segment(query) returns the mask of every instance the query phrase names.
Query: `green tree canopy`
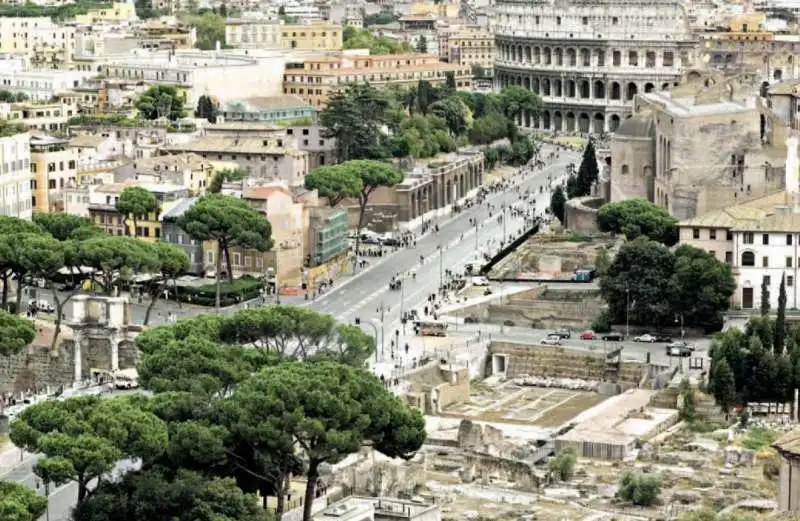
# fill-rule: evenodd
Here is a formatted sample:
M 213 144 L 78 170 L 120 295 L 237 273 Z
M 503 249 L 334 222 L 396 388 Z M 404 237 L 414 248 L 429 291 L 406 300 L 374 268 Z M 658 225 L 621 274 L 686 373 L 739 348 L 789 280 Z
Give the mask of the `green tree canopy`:
M 598 181 L 599 175 L 595 146 L 593 140 L 589 139 L 584 149 L 581 163 L 578 170 L 576 178 L 577 182 L 577 196 L 583 196 L 590 195 L 591 191 L 592 185 Z
M 659 475 L 655 474 L 635 472 L 626 472 L 620 480 L 619 489 L 617 493 L 620 499 L 627 501 L 637 506 L 651 506 L 657 503 L 659 498 L 661 485 L 661 480 Z
M 598 212 L 598 225 L 601 231 L 624 234 L 629 241 L 638 237 L 643 236 L 655 241 L 671 246 L 678 241 L 677 220 L 670 215 L 667 210 L 642 198 L 635 198 L 603 205 Z
M 515 85 L 504 88 L 500 94 L 500 105 L 505 116 L 512 121 L 516 121 L 520 115 L 526 112 L 537 113 L 541 106 L 541 100 L 534 92 L 521 86 Z
M 683 245 L 674 250 L 674 272 L 671 278 L 673 292 L 671 299 L 673 309 L 678 315 L 682 314 L 684 318 L 691 317 L 688 323 L 718 329 L 722 326 L 722 313 L 730 307 L 730 300 L 735 290 L 736 286 L 730 265 L 718 261 L 713 254 L 688 245 Z
M 229 280 L 233 281 L 233 273 L 230 256 L 230 248 L 234 246 L 264 252 L 272 249 L 272 229 L 267 219 L 245 201 L 227 195 L 211 194 L 201 198 L 184 213 L 177 224 L 194 239 L 202 241 L 212 240 L 217 242 L 218 250 L 216 257 L 217 291 L 217 308 L 220 302 L 221 260 L 224 253 Z
M 565 224 L 565 216 L 567 199 L 563 189 L 559 184 L 552 192 L 550 203 L 550 210 L 553 216 L 557 218 L 562 224 Z
M 115 236 L 99 236 L 88 239 L 80 244 L 80 255 L 85 265 L 96 270 L 92 275 L 93 280 L 101 286 L 106 294 L 113 294 L 114 289 L 120 280 L 129 279 L 133 273 L 145 274 L 156 273 L 160 267 L 158 257 L 153 249 L 152 245 L 131 237 Z
M 307 174 L 304 179 L 305 187 L 310 190 L 316 190 L 320 196 L 327 198 L 330 206 L 335 207 L 346 198 L 351 197 L 357 197 L 363 188 L 362 180 L 352 168 L 343 168 L 338 165 L 327 165 L 318 167 Z
M 337 463 L 369 441 L 375 449 L 391 457 L 410 457 L 423 444 L 425 437 L 424 420 L 418 411 L 410 409 L 383 387 L 379 380 L 365 371 L 340 364 L 328 362 L 311 363 L 287 363 L 265 369 L 243 383 L 227 401 L 223 409 L 233 425 L 254 425 L 248 428 L 289 437 L 304 451 L 307 459 L 307 483 L 304 506 L 304 521 L 309 521 L 321 463 Z
M 103 233 L 101 229 L 94 224 L 90 219 L 71 214 L 61 213 L 35 213 L 33 216 L 33 222 L 56 239 L 60 241 L 75 240 L 82 240 Z
M 226 44 L 225 37 L 225 24 L 226 16 L 208 11 L 191 18 L 191 24 L 196 28 L 197 40 L 195 45 L 198 49 L 205 50 L 215 50 L 218 41 L 222 45 Z
M 369 49 L 371 55 L 384 55 L 404 53 L 412 51 L 411 45 L 407 42 L 400 42 L 385 36 L 375 36 L 370 31 L 350 26 L 346 26 L 343 32 L 343 49 Z
M 151 413 L 135 407 L 124 398 L 103 399 L 98 397 L 78 397 L 59 401 L 47 401 L 32 405 L 20 413 L 11 424 L 10 437 L 16 445 L 30 452 L 42 455 L 35 467 L 34 472 L 47 483 L 61 484 L 73 481 L 78 485 L 78 503 L 82 502 L 88 495 L 88 483 L 110 471 L 121 458 L 140 458 L 144 461 L 151 461 L 166 449 L 168 437 L 165 424 Z
M 383 129 L 389 123 L 391 104 L 386 95 L 368 84 L 359 83 L 350 85 L 344 90 L 333 94 L 320 114 L 320 122 L 327 130 L 330 137 L 336 138 L 336 157 L 342 162 L 355 159 L 382 159 L 389 156 L 389 137 Z
M 139 95 L 135 103 L 136 108 L 142 115 L 145 119 L 152 120 L 158 119 L 163 117 L 173 121 L 184 117 L 186 113 L 184 109 L 185 99 L 175 86 L 169 85 L 153 85 Z
M 153 278 L 149 285 L 151 300 L 146 310 L 143 325 L 147 326 L 149 322 L 149 318 L 157 300 L 163 293 L 170 281 L 175 282 L 176 278 L 187 271 L 190 267 L 189 259 L 185 251 L 181 248 L 175 245 L 164 242 L 156 242 L 152 246 L 158 261 L 159 266 L 158 271 L 158 277 Z
M 77 507 L 74 513 L 75 521 L 185 521 L 268 521 L 272 519 L 269 512 L 260 508 L 255 496 L 242 493 L 233 479 L 209 479 L 195 472 L 182 471 L 173 477 L 154 469 L 127 473 L 118 483 L 104 481 L 95 493 Z
M 20 483 L 7 481 L 0 481 L 0 518 L 4 521 L 37 521 L 45 513 L 47 502 L 46 498 L 38 495 L 35 491 Z
M 36 329 L 33 323 L 29 320 L 0 310 L 0 356 L 5 357 L 21 353 L 32 343 L 36 335 Z
M 116 210 L 132 220 L 132 230 L 128 228 L 128 234 L 134 237 L 138 235 L 138 219 L 146 219 L 148 214 L 152 212 L 157 212 L 159 208 L 159 204 L 155 195 L 147 189 L 136 186 L 128 186 L 123 189 L 116 203 Z

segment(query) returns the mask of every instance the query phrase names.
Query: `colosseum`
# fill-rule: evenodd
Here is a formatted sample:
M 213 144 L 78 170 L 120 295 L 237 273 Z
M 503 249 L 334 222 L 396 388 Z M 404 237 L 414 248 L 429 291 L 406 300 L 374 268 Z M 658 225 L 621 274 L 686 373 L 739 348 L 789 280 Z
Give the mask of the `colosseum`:
M 696 45 L 684 9 L 677 0 L 558 0 L 498 0 L 496 11 L 496 88 L 520 85 L 541 95 L 543 107 L 538 115 L 523 114 L 518 123 L 522 126 L 549 131 L 614 132 L 622 119 L 630 117 L 633 99 L 637 93 L 670 88 L 680 82 L 681 74 L 695 62 Z

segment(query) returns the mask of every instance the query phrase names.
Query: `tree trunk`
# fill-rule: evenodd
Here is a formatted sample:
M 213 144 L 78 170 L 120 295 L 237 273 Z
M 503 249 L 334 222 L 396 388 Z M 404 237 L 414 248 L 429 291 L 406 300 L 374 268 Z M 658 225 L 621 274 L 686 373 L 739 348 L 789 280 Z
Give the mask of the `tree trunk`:
M 88 491 L 87 483 L 84 480 L 80 479 L 76 481 L 78 486 L 77 503 L 79 504 L 83 502 L 87 495 Z
M 23 288 L 23 275 L 18 275 L 17 284 L 16 305 L 16 309 L 15 311 L 18 315 L 21 311 L 22 292 Z
M 136 237 L 137 221 L 135 214 L 132 218 L 132 223 L 133 227 L 132 234 L 129 226 L 129 230 L 128 228 L 129 235 L 135 238 Z
M 7 310 L 8 298 L 8 290 L 9 276 L 8 272 L 4 272 L 2 279 L 3 283 L 2 300 L 2 307 Z
M 285 499 L 286 493 L 288 486 L 288 474 L 280 471 L 278 479 L 279 481 L 276 498 L 276 506 L 274 518 L 280 520 L 284 512 L 285 508 Z
M 220 314 L 221 310 L 220 298 L 221 288 L 221 272 L 220 274 L 221 265 L 222 245 L 221 241 L 218 241 L 218 250 L 216 258 L 216 304 L 215 302 L 217 314 Z
M 62 320 L 63 306 L 66 302 L 61 302 L 57 295 L 57 289 L 54 284 L 52 290 L 53 295 L 53 299 L 55 306 L 55 313 L 56 313 L 54 330 L 53 337 L 50 348 L 51 352 L 55 352 L 59 336 L 60 337 Z
M 361 232 L 365 215 L 365 211 L 368 200 L 368 196 L 362 194 L 359 198 L 359 216 L 357 226 L 357 236 L 355 244 L 355 257 L 356 261 L 354 264 L 353 272 L 355 273 L 358 263 L 358 259 L 361 237 Z
M 224 244 L 224 249 L 226 265 L 227 270 L 228 274 L 228 281 L 233 283 L 233 276 L 232 267 L 228 243 L 226 241 Z
M 311 521 L 312 517 L 312 508 L 315 497 L 316 486 L 316 482 L 318 478 L 318 469 L 320 462 L 315 460 L 310 460 L 307 476 L 307 483 L 305 493 L 303 508 L 303 521 Z
M 160 294 L 162 290 L 161 286 L 157 286 L 157 291 L 152 292 L 151 297 L 151 302 L 147 305 L 146 311 L 143 322 L 143 325 L 146 326 L 149 324 L 149 320 L 151 313 Z

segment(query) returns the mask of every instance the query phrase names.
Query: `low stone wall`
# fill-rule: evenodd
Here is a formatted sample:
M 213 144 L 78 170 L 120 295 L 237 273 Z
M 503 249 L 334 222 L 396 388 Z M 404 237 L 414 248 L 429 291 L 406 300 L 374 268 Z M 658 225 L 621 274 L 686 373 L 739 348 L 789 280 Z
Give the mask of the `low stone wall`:
M 497 342 L 493 341 L 490 346 L 490 354 L 503 354 L 507 356 L 506 375 L 512 377 L 527 375 L 554 378 L 568 378 L 600 381 L 604 379 L 606 366 L 606 358 L 604 353 L 587 351 L 562 347 L 548 347 L 509 342 Z M 620 369 L 619 381 L 636 386 L 641 378 L 646 366 L 637 363 L 623 362 Z
M 601 197 L 586 196 L 569 200 L 566 205 L 565 212 L 565 228 L 571 230 L 585 232 L 598 232 L 597 217 L 598 209 L 605 203 L 605 199 Z

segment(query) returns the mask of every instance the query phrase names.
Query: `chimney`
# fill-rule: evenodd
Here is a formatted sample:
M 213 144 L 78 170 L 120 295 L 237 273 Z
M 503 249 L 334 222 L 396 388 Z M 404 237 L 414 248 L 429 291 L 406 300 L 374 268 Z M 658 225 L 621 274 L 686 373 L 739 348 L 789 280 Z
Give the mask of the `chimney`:
M 800 144 L 798 137 L 793 135 L 786 139 L 787 153 L 785 164 L 785 188 L 789 197 L 792 197 L 800 191 L 800 179 L 797 178 L 800 171 L 800 163 L 798 159 L 798 144 Z

